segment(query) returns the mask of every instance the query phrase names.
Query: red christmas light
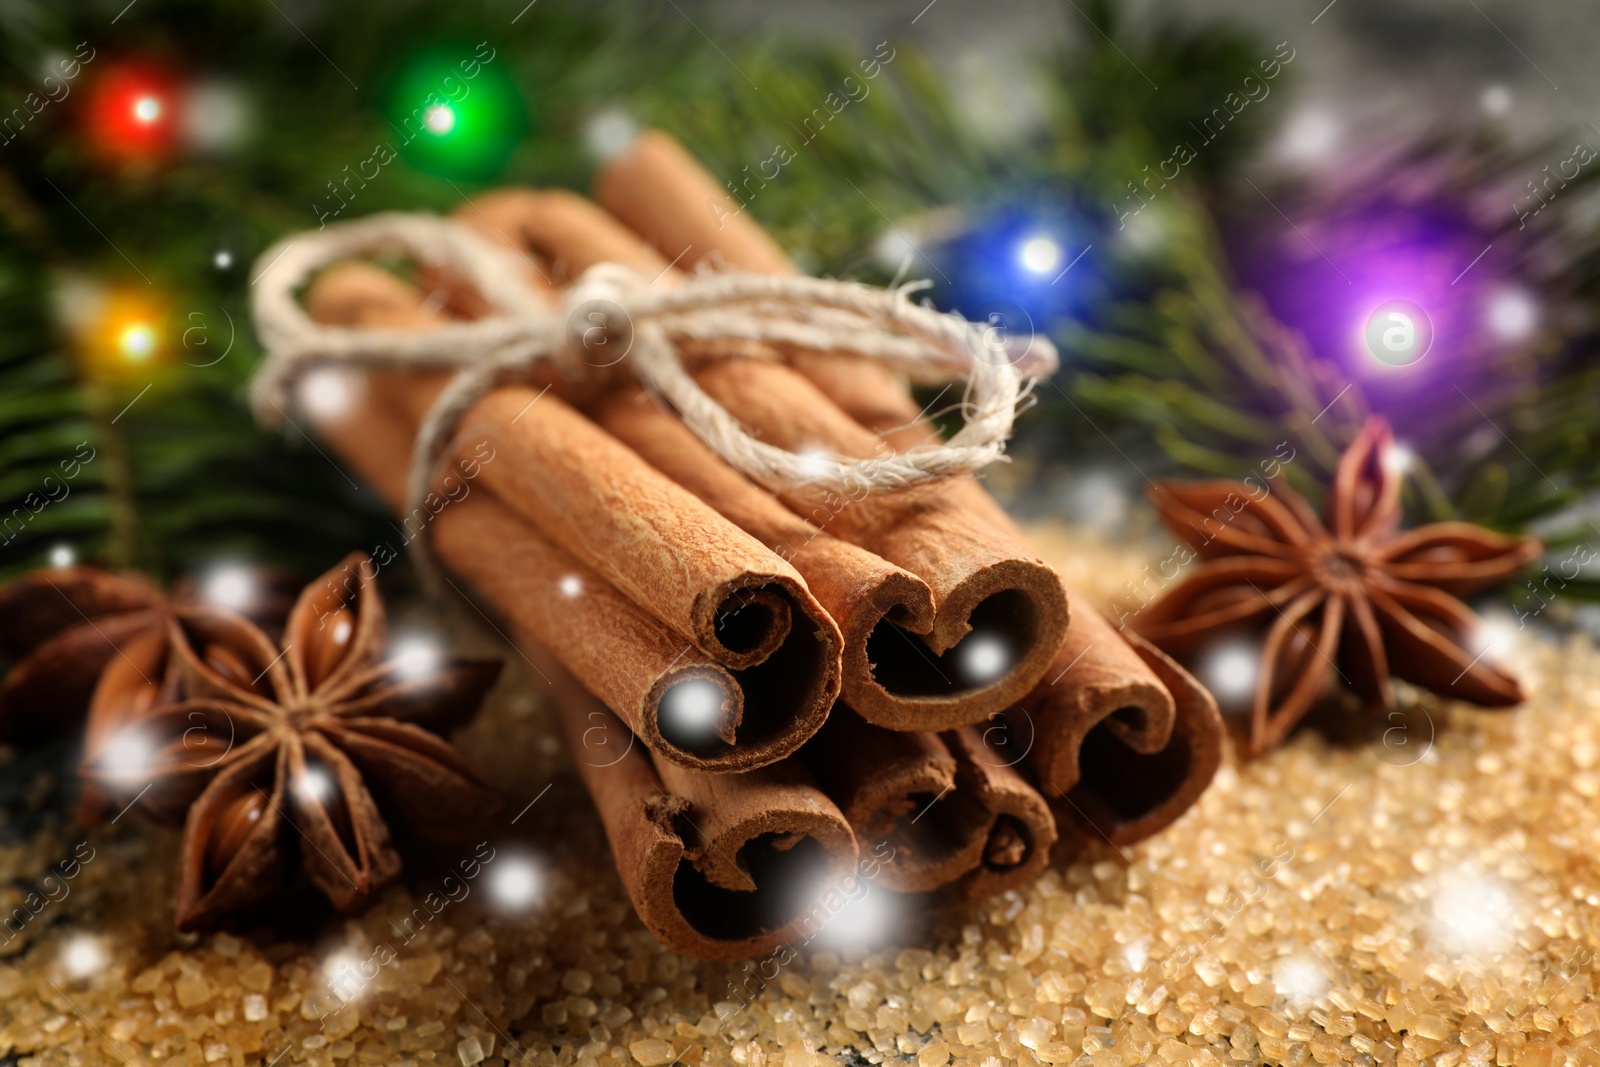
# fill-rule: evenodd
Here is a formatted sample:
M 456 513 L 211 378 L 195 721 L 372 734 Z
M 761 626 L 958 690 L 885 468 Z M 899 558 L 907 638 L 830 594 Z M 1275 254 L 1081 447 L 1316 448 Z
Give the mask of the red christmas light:
M 124 65 L 107 70 L 94 87 L 88 107 L 89 134 L 93 147 L 115 158 L 123 160 L 158 159 L 168 154 L 174 143 L 179 125 L 179 95 L 168 77 L 150 68 Z

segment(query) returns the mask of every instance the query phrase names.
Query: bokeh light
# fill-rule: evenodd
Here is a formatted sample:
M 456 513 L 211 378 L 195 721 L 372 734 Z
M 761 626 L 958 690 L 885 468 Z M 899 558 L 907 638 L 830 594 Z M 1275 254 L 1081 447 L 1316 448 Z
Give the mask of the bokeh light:
M 1303 165 L 1315 164 L 1328 160 L 1339 147 L 1341 132 L 1340 122 L 1330 113 L 1319 109 L 1308 109 L 1292 116 L 1285 126 L 1276 146 L 1276 155 L 1285 162 Z
M 719 686 L 706 678 L 690 678 L 673 684 L 662 697 L 658 710 L 658 726 L 664 736 L 677 745 L 697 746 L 709 743 L 717 737 L 717 729 L 723 718 L 724 693 Z
M 179 117 L 173 80 L 165 72 L 149 66 L 122 64 L 105 69 L 91 87 L 87 110 L 89 143 L 102 155 L 120 162 L 160 160 L 169 153 L 174 143 Z
M 537 904 L 542 895 L 544 879 L 538 865 L 529 857 L 512 854 L 502 854 L 495 858 L 487 873 L 487 886 L 491 898 L 498 907 L 509 912 L 524 912 Z
M 131 362 L 141 362 L 148 358 L 155 349 L 157 338 L 154 328 L 146 322 L 134 322 L 123 328 L 118 337 L 118 347 L 124 357 Z
M 99 938 L 85 934 L 77 934 L 66 941 L 61 952 L 60 961 L 63 968 L 71 978 L 80 979 L 88 977 L 104 968 L 107 962 L 107 954 Z
M 323 969 L 324 978 L 331 992 L 343 1002 L 348 1003 L 360 996 L 367 986 L 367 980 L 361 973 L 361 958 L 351 951 L 343 950 L 333 954 L 324 962 Z
M 1026 269 L 1036 274 L 1044 275 L 1053 273 L 1061 263 L 1062 257 L 1061 247 L 1054 239 L 1043 235 L 1035 235 L 1025 240 L 1019 250 L 1019 260 Z
M 1327 992 L 1331 985 L 1329 978 L 1317 961 L 1306 955 L 1292 955 L 1275 960 L 1272 970 L 1273 983 L 1279 995 L 1293 1001 L 1305 1001 L 1314 1000 Z
M 1442 876 L 1434 889 L 1431 912 L 1433 940 L 1443 949 L 1454 954 L 1467 955 L 1496 952 L 1510 945 L 1514 931 L 1512 926 L 1517 910 L 1515 900 L 1509 888 L 1502 882 L 1469 865 Z
M 1491 295 L 1485 308 L 1485 323 L 1493 334 L 1502 341 L 1513 342 L 1524 341 L 1533 335 L 1539 323 L 1538 305 L 1530 294 L 1519 288 L 1502 288 Z
M 1512 93 L 1505 85 L 1498 83 L 1492 83 L 1484 88 L 1480 96 L 1480 106 L 1485 114 L 1495 117 L 1500 117 L 1510 113 L 1513 101 Z
M 1431 319 L 1423 308 L 1412 301 L 1397 299 L 1383 302 L 1367 316 L 1363 331 L 1363 343 L 1374 360 L 1388 366 L 1408 366 L 1422 359 L 1432 346 L 1434 333 Z
M 1102 283 L 1089 250 L 1100 245 L 1100 238 L 1092 236 L 1096 211 L 1076 204 L 1067 190 L 1054 190 L 1051 197 L 1021 199 L 971 218 L 928 219 L 920 228 L 926 236 L 907 229 L 906 233 L 931 260 L 914 257 L 911 272 L 934 280 L 933 300 L 941 306 L 959 312 L 971 321 L 994 324 L 997 311 L 1008 340 L 1036 330 L 1045 334 L 1052 322 L 1093 301 Z
M 901 924 L 901 897 L 870 882 L 860 881 L 849 888 L 846 903 L 831 915 L 814 940 L 819 945 L 837 950 L 866 949 L 886 943 L 894 937 Z
M 1416 455 L 1410 447 L 1402 443 L 1396 442 L 1388 447 L 1382 455 L 1382 463 L 1386 471 L 1394 475 L 1402 475 L 1409 471 L 1416 461 Z
M 249 100 L 244 90 L 229 81 L 206 81 L 190 86 L 183 95 L 180 119 L 181 134 L 186 146 L 194 151 L 207 154 L 220 154 L 236 148 L 246 140 L 252 131 L 253 115 Z
M 403 679 L 413 680 L 425 678 L 434 673 L 443 661 L 443 651 L 437 641 L 421 635 L 408 635 L 399 638 L 393 643 L 391 657 L 397 675 Z
M 131 773 L 148 769 L 154 754 L 154 746 L 148 734 L 136 728 L 126 728 L 109 737 L 100 750 L 96 762 L 109 771 L 116 773 Z
M 321 766 L 309 765 L 294 778 L 293 787 L 295 794 L 302 802 L 312 805 L 322 804 L 333 796 L 334 784 L 331 774 Z
M 77 343 L 85 368 L 94 378 L 115 379 L 141 377 L 167 360 L 169 349 L 166 325 L 169 315 L 168 306 L 160 296 L 144 286 L 101 285 L 91 282 L 65 284 L 59 298 L 67 328 Z
M 330 421 L 342 418 L 350 413 L 362 391 L 364 380 L 357 372 L 340 367 L 324 366 L 312 370 L 299 379 L 296 390 L 298 404 L 313 420 Z
M 1259 649 L 1251 644 L 1240 642 L 1230 642 L 1211 649 L 1202 657 L 1198 666 L 1198 677 L 1226 709 L 1247 706 L 1254 696 L 1259 674 Z
M 963 681 L 976 686 L 987 685 L 1003 677 L 1011 668 L 1015 659 L 1010 643 L 1002 636 L 990 633 L 972 633 L 959 643 L 954 651 L 955 663 Z
M 1502 612 L 1494 612 L 1480 617 L 1474 630 L 1468 637 L 1468 646 L 1474 653 L 1491 662 L 1502 661 L 1514 647 L 1520 635 L 1520 625 L 1510 616 Z
M 874 242 L 872 256 L 880 268 L 890 271 L 898 271 L 910 261 L 914 262 L 919 254 L 915 241 L 900 227 L 892 227 L 883 231 Z
M 488 179 L 499 172 L 528 129 L 527 112 L 516 84 L 512 81 L 505 60 L 477 43 L 451 43 L 432 46 L 401 65 L 385 96 L 388 122 L 397 137 L 392 142 L 404 159 L 419 170 L 449 178 Z
M 619 108 L 607 108 L 596 113 L 585 124 L 583 130 L 584 143 L 596 160 L 603 163 L 619 155 L 629 147 L 638 136 L 639 124 L 631 114 Z
M 201 597 L 208 605 L 236 612 L 247 612 L 256 602 L 260 594 L 259 583 L 255 574 L 249 567 L 234 562 L 214 565 L 205 575 L 201 584 Z
M 431 107 L 427 110 L 425 121 L 426 126 L 429 132 L 437 136 L 442 136 L 449 133 L 456 126 L 456 113 L 449 105 L 439 104 Z

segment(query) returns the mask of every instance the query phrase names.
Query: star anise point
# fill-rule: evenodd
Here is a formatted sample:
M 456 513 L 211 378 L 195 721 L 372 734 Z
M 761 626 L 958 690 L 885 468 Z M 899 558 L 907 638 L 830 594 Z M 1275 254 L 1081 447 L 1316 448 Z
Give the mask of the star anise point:
M 1166 651 L 1190 661 L 1223 637 L 1264 632 L 1248 717 L 1247 753 L 1258 756 L 1281 742 L 1335 679 L 1359 693 L 1371 707 L 1392 708 L 1391 676 L 1482 706 L 1510 706 L 1523 698 L 1517 681 L 1483 652 L 1477 616 L 1459 599 L 1512 578 L 1542 550 L 1537 540 L 1500 535 L 1467 523 L 1440 523 L 1400 532 L 1400 475 L 1390 457 L 1393 437 L 1382 419 L 1371 419 L 1341 457 L 1321 518 L 1280 478 L 1269 479 L 1266 490 L 1231 481 L 1156 485 L 1149 495 L 1166 523 L 1202 560 L 1197 571 L 1134 619 L 1133 627 Z

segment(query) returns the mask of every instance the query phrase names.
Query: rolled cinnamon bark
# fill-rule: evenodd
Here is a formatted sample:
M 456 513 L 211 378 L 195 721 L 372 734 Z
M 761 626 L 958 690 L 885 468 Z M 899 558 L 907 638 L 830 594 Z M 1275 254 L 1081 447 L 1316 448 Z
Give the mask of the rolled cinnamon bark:
M 957 884 L 970 896 L 988 896 L 1023 883 L 1044 868 L 1057 835 L 1054 820 L 1043 797 L 971 726 L 940 734 L 889 731 L 868 723 L 840 706 L 801 752 L 816 778 L 838 804 L 860 840 L 888 841 L 894 858 L 884 864 L 878 879 L 888 888 L 902 892 L 926 892 Z
M 1150 721 L 1139 721 L 1073 691 L 1066 680 L 1081 669 L 1086 657 L 1051 686 L 1048 679 L 1010 717 L 1014 735 L 1034 738 L 1035 754 L 1028 759 L 1044 784 L 1042 790 L 1059 820 L 1120 847 L 1142 840 L 1165 828 L 1191 807 L 1208 786 L 1223 758 L 1224 727 L 1213 696 L 1178 664 L 1134 633 L 1119 633 L 1088 607 L 1079 619 L 1091 614 L 1103 624 L 1103 631 L 1138 657 L 1172 699 L 1174 710 L 1169 735 L 1162 744 Z
M 1204 790 L 1221 758 L 1220 720 L 1209 695 L 1175 665 L 1135 638 L 1123 639 L 1097 612 L 1072 598 L 1071 625 L 1048 671 L 1022 704 L 1034 721 L 1015 730 L 1034 739 L 1030 760 L 1050 796 L 1065 792 L 1077 806 L 1061 805 L 1079 826 L 1122 843 L 1148 836 L 1180 814 Z M 597 197 L 605 207 L 660 247 L 670 244 L 687 264 L 714 253 L 733 266 L 758 272 L 791 273 L 795 270 L 753 219 L 731 202 L 699 164 L 668 136 L 651 130 L 607 166 L 596 180 Z M 902 377 L 882 365 L 840 354 L 790 353 L 795 375 L 781 383 L 787 368 L 727 364 L 696 375 L 703 388 L 764 432 L 785 426 L 776 443 L 796 446 L 808 438 L 848 455 L 868 455 L 869 442 L 849 436 L 849 427 L 815 425 L 797 427 L 780 411 L 749 412 L 763 395 L 780 396 L 789 412 L 813 413 L 822 409 L 793 379 L 802 376 L 838 409 L 896 449 L 905 450 L 938 440 L 937 431 L 923 418 Z M 945 508 L 1028 553 L 1024 536 L 974 479 L 957 479 L 928 491 Z M 852 521 L 847 507 L 828 527 L 921 574 L 914 564 L 839 524 Z M 944 611 L 943 590 L 934 584 L 935 596 Z
M 793 631 L 812 639 L 815 663 L 810 673 L 820 678 L 828 702 L 837 694 L 837 631 L 794 570 L 774 553 L 667 478 L 562 400 L 527 387 L 505 386 L 487 395 L 461 419 L 456 438 L 487 440 L 506 462 L 483 468 L 485 483 L 506 503 L 558 545 L 606 577 L 612 585 L 721 662 L 738 669 L 766 661 Z M 423 382 L 410 375 L 385 375 L 393 397 L 419 425 L 437 394 L 434 381 Z M 331 303 L 326 297 L 311 304 L 313 313 Z M 521 418 L 536 402 L 541 405 L 533 418 Z
M 605 210 L 585 197 L 564 189 L 504 188 L 483 194 L 454 212 L 455 220 L 522 255 L 534 257 L 549 267 L 544 279 L 559 286 L 568 284 L 597 262 L 614 262 L 660 270 L 666 267 L 672 256 L 661 259 L 642 247 L 636 236 L 616 224 Z
M 717 660 L 734 669 L 754 668 L 780 655 L 787 683 L 806 694 L 795 716 L 819 725 L 839 688 L 839 632 L 790 564 L 652 467 L 565 402 L 522 386 L 499 388 L 477 404 L 460 422 L 459 438 L 488 440 L 505 462 L 484 468 L 485 481 L 496 495 L 556 543 L 603 575 L 612 585 Z M 541 406 L 532 418 L 516 421 L 535 401 Z
M 801 751 L 809 767 L 826 792 L 837 803 L 860 840 L 887 841 L 893 848 L 893 859 L 883 866 L 878 880 L 889 889 L 902 892 L 927 892 L 954 882 L 980 864 L 992 816 L 968 790 L 956 791 L 957 762 L 936 733 L 890 731 L 871 725 L 844 707 L 836 707 L 821 731 Z
M 1063 587 L 1054 572 L 1008 531 L 984 520 L 982 511 L 952 495 L 951 486 L 939 484 L 888 495 L 841 498 L 782 493 L 783 503 L 828 532 L 861 546 L 926 581 L 938 607 L 931 626 L 912 637 L 904 626 L 877 627 L 866 645 L 876 687 L 858 699 L 857 711 L 889 726 L 914 720 L 922 729 L 944 729 L 979 721 L 1019 700 L 1043 674 L 1065 635 L 1069 611 Z M 819 448 L 845 456 L 868 458 L 881 452 L 882 440 L 844 414 L 807 379 L 785 365 L 746 359 L 706 360 L 693 371 L 701 387 L 772 444 L 798 452 Z
M 981 897 L 995 895 L 1028 882 L 1049 864 L 1051 848 L 1058 836 L 1057 825 L 1045 799 L 1007 757 L 990 746 L 979 727 L 967 726 L 940 735 L 957 763 L 956 788 L 974 796 L 990 816 L 979 864 L 963 880 L 968 896 Z
M 977 722 L 1015 702 L 1042 677 L 1065 634 L 1069 611 L 1060 581 L 1007 522 L 989 521 L 999 510 L 972 478 L 963 478 L 921 489 L 854 500 L 818 500 L 785 495 L 785 502 L 835 535 L 858 544 L 922 578 L 932 589 L 937 610 L 932 628 L 920 633 L 925 650 L 884 628 L 868 651 L 884 694 L 901 707 L 858 698 L 856 709 L 876 722 L 884 711 L 918 719 L 925 730 Z M 723 193 L 712 178 L 668 136 L 649 130 L 603 168 L 594 185 L 600 203 L 654 245 L 690 265 L 713 256 L 744 270 L 788 274 L 796 271 L 769 237 Z M 873 433 L 802 373 L 813 361 L 825 366 L 858 364 L 860 376 L 849 381 L 889 396 L 862 401 L 871 406 L 903 400 L 912 406 L 898 421 L 913 428 L 917 444 L 927 443 L 928 427 L 895 374 L 863 359 L 794 356 L 796 370 L 758 361 L 708 361 L 694 372 L 699 385 L 770 443 L 794 450 L 817 449 L 862 459 L 905 444 Z
M 655 248 L 666 259 L 692 264 L 717 254 L 729 265 L 758 273 L 783 274 L 796 272 L 785 253 L 767 233 L 744 215 L 743 210 L 676 140 L 659 130 L 643 130 L 626 150 L 609 161 L 594 178 L 594 194 L 600 206 Z
M 488 442 L 499 462 L 474 467 L 490 494 L 467 495 L 420 519 L 445 563 L 488 589 L 497 604 L 533 632 L 656 751 L 686 766 L 719 770 L 746 769 L 775 761 L 795 750 L 820 724 L 838 687 L 838 631 L 793 570 L 557 399 L 543 397 L 539 418 L 519 425 L 515 411 L 529 407 L 538 394 L 518 388 L 501 389 L 470 411 L 456 440 Z M 437 382 L 401 375 L 372 375 L 372 391 L 404 412 L 398 430 L 373 413 L 350 414 L 323 427 L 339 451 L 401 507 L 409 439 Z M 314 285 L 307 307 L 324 321 L 408 324 L 431 322 L 415 289 L 353 269 L 332 273 Z M 513 519 L 501 501 L 508 495 L 551 484 L 582 499 L 592 524 L 582 532 L 571 514 L 550 517 L 542 527 L 528 521 L 529 496 Z M 731 531 L 736 552 L 755 545 L 777 573 L 740 568 L 725 549 Z M 610 460 L 604 486 L 586 486 L 579 470 L 583 452 Z M 527 471 L 497 470 L 546 460 L 562 467 L 566 478 L 541 481 Z M 638 493 L 656 510 L 692 503 L 698 512 L 638 517 Z M 640 554 L 650 552 L 663 573 L 655 585 L 639 580 Z M 607 551 L 634 553 L 628 568 L 601 568 Z M 586 531 L 589 539 L 582 556 L 568 550 Z M 619 571 L 634 584 L 624 591 L 612 584 Z M 644 529 L 630 544 L 622 539 L 630 526 Z M 709 514 L 716 524 L 692 525 Z
M 594 178 L 594 197 L 603 207 L 666 256 L 689 266 L 711 259 L 749 272 L 782 275 L 799 271 L 765 231 L 674 138 L 658 130 L 644 130 L 624 152 L 611 159 Z M 904 377 L 891 368 L 846 354 L 791 353 L 794 365 L 855 420 L 902 450 L 938 437 L 911 401 Z M 895 433 L 908 430 L 915 434 L 895 439 Z
M 912 703 L 895 697 L 876 679 L 869 651 L 876 631 L 887 625 L 924 633 L 933 628 L 933 594 L 919 577 L 856 545 L 834 537 L 800 517 L 720 459 L 676 417 L 654 403 L 637 387 L 624 387 L 599 400 L 590 410 L 597 422 L 644 458 L 787 560 L 801 573 L 811 591 L 840 627 L 843 639 L 841 700 L 878 725 L 897 730 L 915 730 L 927 727 L 923 712 Z
M 734 674 L 643 611 L 590 570 L 537 536 L 509 509 L 487 494 L 452 505 L 437 517 L 430 532 L 437 555 L 496 608 L 548 647 L 639 735 L 650 749 L 681 765 L 717 771 L 765 765 L 791 746 L 793 720 L 772 711 L 785 707 L 740 674 Z M 687 736 L 670 721 L 674 712 L 696 718 L 716 716 L 710 727 Z
M 1038 686 L 1008 715 L 1013 721 L 1013 737 L 1030 740 L 1028 761 L 1047 793 L 1058 794 L 1072 788 L 1080 779 L 1080 748 L 1086 734 L 1103 724 L 1104 730 L 1137 753 L 1159 753 L 1171 740 L 1175 715 L 1174 697 L 1135 649 L 1099 612 L 1072 593 L 1073 623 L 1055 660 Z
M 823 600 L 844 632 L 843 692 L 849 705 L 872 722 L 897 729 L 943 729 L 978 721 L 1021 697 L 1041 675 L 1065 630 L 1067 609 L 1058 579 L 1042 562 L 1018 556 L 1018 542 L 945 506 L 940 492 L 918 491 L 877 500 L 830 503 L 791 493 L 782 497 L 792 510 L 883 560 L 864 598 L 854 575 L 835 573 L 835 590 L 851 593 L 848 604 Z M 704 359 L 694 372 L 700 385 L 771 443 L 794 450 L 817 447 L 862 457 L 878 454 L 883 445 L 793 372 L 768 361 Z M 498 232 L 530 235 L 524 250 L 564 262 L 575 272 L 609 259 L 671 277 L 666 261 L 595 208 L 555 194 L 505 192 L 495 196 L 507 208 Z M 781 522 L 733 501 L 760 491 L 752 488 L 736 492 L 731 481 L 704 473 L 718 462 L 687 433 L 667 444 L 656 429 L 628 434 L 628 409 L 602 400 L 594 416 L 637 449 L 658 446 L 647 458 L 769 545 L 776 546 Z M 791 559 L 820 597 L 823 579 L 797 555 Z M 696 456 L 663 459 L 660 448 L 693 447 Z M 832 540 L 817 542 L 811 533 L 805 540 L 813 553 L 833 552 Z M 470 227 L 484 225 L 464 208 L 457 219 Z M 938 610 L 931 611 L 913 577 L 929 590 Z M 799 532 L 782 531 L 786 542 Z
M 737 775 L 709 775 L 653 760 L 620 722 L 552 662 L 542 667 L 552 676 L 556 706 L 574 762 L 598 809 L 622 880 L 642 921 L 668 948 L 704 959 L 739 959 L 762 955 L 801 936 L 800 924 L 827 888 L 854 876 L 858 847 L 844 816 L 793 760 Z M 531 638 L 518 634 L 518 646 L 530 650 Z
M 595 183 L 602 204 L 650 240 L 690 248 L 684 263 L 715 253 L 732 266 L 759 272 L 792 273 L 796 270 L 751 217 L 729 201 L 708 173 L 669 136 L 649 130 L 604 168 Z M 850 427 L 833 420 L 796 427 L 782 411 L 747 412 L 764 394 L 781 396 L 788 412 L 812 413 L 822 409 L 812 394 L 803 392 L 794 377 L 803 377 L 851 420 L 901 452 L 939 440 L 938 432 L 922 415 L 902 376 L 881 364 L 837 354 L 798 352 L 788 354 L 796 374 L 781 382 L 785 368 L 710 367 L 697 377 L 706 390 L 762 430 L 784 427 L 779 443 L 812 440 L 850 455 L 863 456 L 877 442 L 852 435 Z M 1056 692 L 1051 708 L 1070 708 L 1073 722 L 1107 720 L 1106 731 L 1141 753 L 1163 745 L 1174 716 L 1173 701 L 1158 677 L 1097 613 L 1073 601 L 1070 611 L 1072 630 L 1050 650 L 1056 663 L 1033 678 L 1047 682 L 1073 664 L 1067 692 Z M 1005 546 L 1022 557 L 1034 555 L 1024 535 L 975 479 L 962 477 L 921 492 L 937 500 L 936 513 L 988 532 L 991 546 Z M 1041 729 L 1042 771 L 1046 781 L 1076 779 L 1077 741 Z M 915 564 L 871 540 L 873 534 L 846 532 L 851 510 L 871 512 L 871 500 L 865 508 L 843 508 L 827 528 L 864 545 L 922 575 Z M 943 615 L 944 590 L 932 582 Z

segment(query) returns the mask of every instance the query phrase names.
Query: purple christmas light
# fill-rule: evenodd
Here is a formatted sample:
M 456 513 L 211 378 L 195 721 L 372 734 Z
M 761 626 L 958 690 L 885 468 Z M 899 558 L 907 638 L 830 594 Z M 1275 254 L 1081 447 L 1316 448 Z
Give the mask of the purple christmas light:
M 1539 310 L 1529 295 L 1504 276 L 1492 240 L 1464 214 L 1445 206 L 1378 203 L 1281 225 L 1243 246 L 1237 258 L 1243 284 L 1261 294 L 1276 317 L 1305 336 L 1316 356 L 1334 363 L 1360 385 L 1376 409 L 1401 419 L 1427 414 L 1445 389 L 1456 400 L 1455 385 L 1468 394 L 1504 381 L 1501 357 L 1534 332 Z M 1415 345 L 1425 341 L 1422 352 L 1407 349 L 1408 336 Z

